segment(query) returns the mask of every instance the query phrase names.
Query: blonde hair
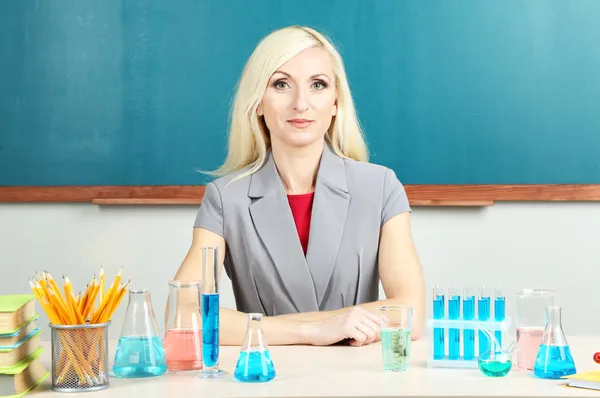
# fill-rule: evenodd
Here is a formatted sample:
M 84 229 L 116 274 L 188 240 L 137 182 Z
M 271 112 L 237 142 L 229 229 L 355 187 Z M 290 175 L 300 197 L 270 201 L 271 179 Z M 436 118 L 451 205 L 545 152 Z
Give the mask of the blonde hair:
M 358 119 L 341 56 L 331 42 L 322 34 L 311 28 L 299 26 L 291 26 L 274 31 L 264 38 L 257 46 L 244 67 L 237 89 L 230 115 L 230 127 L 228 141 L 228 155 L 222 166 L 209 174 L 222 176 L 250 166 L 249 170 L 237 176 L 234 180 L 255 173 L 263 164 L 270 148 L 270 140 L 264 120 L 257 116 L 257 111 L 271 76 L 280 67 L 303 50 L 314 47 L 324 48 L 332 58 L 334 72 L 336 77 L 337 107 L 337 115 L 333 117 L 332 123 L 326 135 L 326 139 L 335 153 L 342 157 L 362 161 L 368 161 L 368 151 Z

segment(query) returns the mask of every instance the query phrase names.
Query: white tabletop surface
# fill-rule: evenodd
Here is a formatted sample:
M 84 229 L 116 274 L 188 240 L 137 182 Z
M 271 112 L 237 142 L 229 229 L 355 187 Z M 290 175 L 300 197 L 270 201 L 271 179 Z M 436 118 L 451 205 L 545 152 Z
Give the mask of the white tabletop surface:
M 50 377 L 27 396 L 38 397 L 71 397 L 84 396 L 96 398 L 111 397 L 119 398 L 154 397 L 313 397 L 414 396 L 418 397 L 481 396 L 505 397 L 524 396 L 556 397 L 563 396 L 589 396 L 600 397 L 600 391 L 587 390 L 564 387 L 564 380 L 545 380 L 533 378 L 530 372 L 522 371 L 515 367 L 505 378 L 490 378 L 481 374 L 478 369 L 451 369 L 427 368 L 426 361 L 429 348 L 427 339 L 413 343 L 410 367 L 408 371 L 399 373 L 382 371 L 381 346 L 377 343 L 362 347 L 340 346 L 321 347 L 303 346 L 274 346 L 270 348 L 277 375 L 272 382 L 253 384 L 237 382 L 231 377 L 220 380 L 206 380 L 194 378 L 194 373 L 168 373 L 159 377 L 140 379 L 120 379 L 112 377 L 108 388 L 100 391 L 81 393 L 61 393 L 52 391 Z M 578 371 L 600 370 L 600 364 L 593 363 L 593 354 L 600 350 L 600 336 L 580 337 L 572 336 L 569 341 Z M 221 347 L 220 366 L 232 376 L 240 347 Z M 49 371 L 51 358 L 49 342 L 43 342 L 44 347 L 43 362 Z M 116 343 L 111 341 L 109 352 L 112 364 Z

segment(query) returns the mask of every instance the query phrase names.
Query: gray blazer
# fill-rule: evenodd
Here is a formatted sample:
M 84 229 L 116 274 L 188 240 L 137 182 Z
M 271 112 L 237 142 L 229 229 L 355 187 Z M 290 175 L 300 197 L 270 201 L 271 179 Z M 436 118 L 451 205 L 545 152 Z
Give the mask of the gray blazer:
M 337 309 L 379 299 L 378 246 L 381 226 L 390 218 L 400 213 L 411 211 L 404 188 L 392 170 L 378 165 L 341 158 L 326 144 L 321 159 L 316 183 L 307 253 L 304 255 L 286 194 L 270 153 L 263 167 L 255 173 L 227 185 L 233 178 L 244 170 L 222 177 L 208 184 L 194 226 L 209 230 L 223 237 L 227 247 L 224 262 L 226 272 L 232 282 L 237 309 L 243 312 L 258 312 L 270 316 L 290 313 Z

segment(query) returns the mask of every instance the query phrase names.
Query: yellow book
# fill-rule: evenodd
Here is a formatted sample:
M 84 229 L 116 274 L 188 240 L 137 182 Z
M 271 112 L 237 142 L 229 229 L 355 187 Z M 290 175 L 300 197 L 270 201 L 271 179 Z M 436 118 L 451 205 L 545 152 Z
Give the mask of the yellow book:
M 584 388 L 589 389 L 600 390 L 600 371 L 592 371 L 586 372 L 578 373 L 574 375 L 565 376 L 564 378 L 568 379 L 567 385 L 571 387 Z

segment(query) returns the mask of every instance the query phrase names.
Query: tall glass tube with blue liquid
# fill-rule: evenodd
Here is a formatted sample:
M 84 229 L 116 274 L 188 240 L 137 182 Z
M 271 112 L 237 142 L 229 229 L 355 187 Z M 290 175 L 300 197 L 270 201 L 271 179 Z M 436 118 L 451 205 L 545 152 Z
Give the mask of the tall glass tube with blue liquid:
M 219 308 L 220 304 L 219 295 L 219 272 L 220 266 L 219 255 L 219 251 L 217 247 L 202 247 L 202 301 L 201 305 L 202 309 L 202 357 L 203 367 L 198 376 L 204 378 L 218 378 L 222 377 L 224 372 L 219 367 Z
M 448 319 L 453 320 L 459 320 L 461 313 L 461 296 L 460 291 L 455 287 L 451 287 L 448 292 Z M 451 360 L 456 360 L 460 359 L 460 350 L 461 346 L 460 341 L 460 328 L 449 328 L 448 338 L 449 344 L 449 351 L 448 358 Z
M 483 321 L 489 321 L 490 317 L 490 302 L 491 300 L 489 290 L 484 287 L 480 289 L 478 300 L 477 314 L 478 312 L 478 320 Z M 489 339 L 485 333 L 481 329 L 478 333 L 478 345 L 479 357 L 482 357 L 484 353 L 488 352 L 490 348 L 490 343 Z
M 497 322 L 501 322 L 505 320 L 506 313 L 505 308 L 506 306 L 505 301 L 505 297 L 504 292 L 500 289 L 496 288 L 494 296 L 494 320 Z M 502 331 L 497 329 L 494 333 L 496 338 L 501 348 L 503 343 L 502 340 Z
M 475 319 L 475 310 L 476 292 L 474 287 L 467 287 L 464 289 L 463 306 L 463 319 L 471 321 Z M 464 341 L 463 356 L 464 360 L 475 360 L 475 329 L 465 328 L 464 331 Z
M 445 314 L 445 292 L 443 288 L 439 286 L 436 286 L 433 291 L 433 318 L 439 320 L 443 319 Z M 434 359 L 445 359 L 445 332 L 444 328 L 436 327 L 433 331 L 433 343 Z

